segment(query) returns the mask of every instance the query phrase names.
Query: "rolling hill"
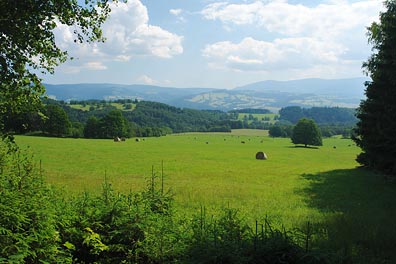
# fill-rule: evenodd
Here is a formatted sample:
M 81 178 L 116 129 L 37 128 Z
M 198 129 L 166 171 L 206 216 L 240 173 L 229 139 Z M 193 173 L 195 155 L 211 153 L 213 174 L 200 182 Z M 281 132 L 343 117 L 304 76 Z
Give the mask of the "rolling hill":
M 254 83 L 232 89 L 198 88 L 184 88 L 164 87 L 148 85 L 130 85 L 108 84 L 99 83 L 97 84 L 45 84 L 47 91 L 49 97 L 64 101 L 96 99 L 103 100 L 113 100 L 126 98 L 159 102 L 178 107 L 200 109 L 230 110 L 244 108 L 267 108 L 275 111 L 283 107 L 293 105 L 305 107 L 320 106 L 324 106 L 357 107 L 361 99 L 364 99 L 364 82 L 368 80 L 367 78 L 354 78 L 352 79 L 335 79 L 331 80 L 321 79 L 307 79 L 287 81 L 266 81 Z

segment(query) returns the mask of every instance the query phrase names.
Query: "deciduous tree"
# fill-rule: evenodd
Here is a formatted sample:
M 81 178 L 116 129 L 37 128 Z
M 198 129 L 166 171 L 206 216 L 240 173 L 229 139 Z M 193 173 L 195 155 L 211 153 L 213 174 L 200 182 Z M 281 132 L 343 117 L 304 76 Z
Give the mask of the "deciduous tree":
M 127 125 L 128 121 L 124 118 L 121 111 L 119 110 L 114 110 L 110 112 L 99 121 L 100 131 L 101 129 L 101 137 L 103 138 L 124 137 L 128 136 L 127 133 Z
M 46 132 L 54 136 L 64 136 L 69 134 L 70 132 L 71 127 L 71 123 L 66 113 L 60 106 L 56 105 L 47 105 L 45 109 L 45 114 L 47 118 L 44 123 L 44 132 Z
M 294 128 L 293 131 L 291 139 L 294 144 L 304 144 L 306 148 L 308 145 L 317 146 L 322 146 L 322 140 L 321 133 L 318 127 L 315 122 L 311 119 L 301 118 L 298 122 Z
M 56 66 L 68 59 L 68 53 L 56 45 L 53 30 L 59 23 L 75 27 L 75 42 L 88 42 L 103 41 L 101 27 L 110 12 L 108 0 L 85 0 L 85 5 L 81 5 L 75 0 L 48 0 L 44 1 L 30 0 L 17 1 L 13 0 L 0 0 L 0 115 L 4 115 L 5 111 L 10 111 L 14 114 L 23 111 L 35 111 L 40 103 L 40 97 L 44 94 L 45 90 L 36 72 L 53 73 Z

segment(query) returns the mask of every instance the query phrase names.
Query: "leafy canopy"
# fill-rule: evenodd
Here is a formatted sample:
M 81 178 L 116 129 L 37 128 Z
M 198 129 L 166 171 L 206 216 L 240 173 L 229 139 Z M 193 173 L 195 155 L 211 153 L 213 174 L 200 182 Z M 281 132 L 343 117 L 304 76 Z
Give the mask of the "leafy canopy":
M 47 118 L 44 123 L 44 131 L 50 134 L 50 135 L 59 136 L 68 135 L 70 131 L 71 127 L 71 123 L 64 109 L 57 105 L 47 105 L 45 108 L 45 114 Z
M 371 82 L 366 82 L 366 92 L 367 99 L 361 102 L 357 115 L 359 121 L 357 125 L 355 141 L 363 152 L 358 156 L 357 161 L 363 165 L 392 175 L 396 175 L 396 139 L 395 135 L 396 125 L 396 26 L 396 0 L 390 0 L 385 2 L 387 10 L 380 14 L 380 19 L 379 23 L 373 23 L 368 29 L 369 42 L 373 45 L 373 53 L 363 67 L 372 80 Z
M 317 146 L 322 146 L 322 138 L 321 133 L 318 127 L 314 121 L 312 119 L 302 118 L 302 120 L 301 118 L 293 129 L 292 138 L 291 136 L 292 142 L 292 143 L 297 144 L 304 144 L 306 148 L 308 145 Z
M 2 115 L 6 112 L 36 111 L 40 101 L 40 97 L 44 94 L 45 90 L 35 72 L 53 73 L 56 66 L 68 59 L 68 53 L 56 45 L 53 31 L 59 23 L 74 27 L 75 42 L 81 43 L 86 42 L 104 41 L 102 34 L 101 27 L 108 16 L 110 11 L 108 0 L 85 0 L 85 5 L 79 5 L 77 0 L 48 0 L 44 1 L 30 0 L 17 1 L 13 0 L 1 0 L 0 5 L 0 114 Z

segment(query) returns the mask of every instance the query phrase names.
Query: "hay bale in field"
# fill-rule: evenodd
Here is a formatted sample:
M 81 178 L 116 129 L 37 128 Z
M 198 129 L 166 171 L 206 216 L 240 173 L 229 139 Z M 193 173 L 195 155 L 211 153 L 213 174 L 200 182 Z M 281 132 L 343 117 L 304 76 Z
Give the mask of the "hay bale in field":
M 138 138 L 135 139 L 136 142 L 140 142 L 140 139 Z
M 267 160 L 268 158 L 266 154 L 267 153 L 265 153 L 261 151 L 259 152 L 257 152 L 256 155 L 256 159 L 261 160 Z
M 245 144 L 245 141 L 241 141 L 242 144 Z
M 121 137 L 121 141 L 126 141 L 126 138 L 125 137 Z
M 114 137 L 114 142 L 120 142 L 122 140 L 118 137 Z

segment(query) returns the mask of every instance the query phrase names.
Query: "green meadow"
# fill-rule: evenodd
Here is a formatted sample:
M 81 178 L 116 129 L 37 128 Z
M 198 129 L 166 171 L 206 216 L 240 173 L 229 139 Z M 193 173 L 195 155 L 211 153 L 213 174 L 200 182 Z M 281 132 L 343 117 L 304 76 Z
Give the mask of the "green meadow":
M 204 205 L 208 211 L 215 213 L 218 207 L 228 207 L 238 208 L 247 218 L 261 220 L 268 216 L 273 223 L 281 223 L 288 227 L 300 226 L 308 221 L 316 223 L 329 221 L 339 215 L 358 217 L 364 216 L 368 223 L 378 217 L 385 218 L 396 213 L 394 202 L 396 193 L 392 185 L 386 184 L 382 177 L 358 168 L 355 158 L 359 151 L 351 140 L 336 138 L 324 139 L 324 146 L 317 148 L 309 148 L 295 147 L 289 140 L 268 137 L 265 131 L 253 130 L 238 130 L 231 133 L 206 134 L 202 133 L 176 134 L 158 138 L 130 139 L 124 142 L 115 142 L 111 140 L 69 139 L 17 136 L 16 141 L 21 146 L 28 146 L 41 168 L 46 181 L 61 188 L 67 193 L 78 194 L 84 191 L 100 192 L 105 178 L 110 182 L 115 190 L 122 192 L 139 191 L 147 185 L 152 175 L 156 177 L 157 188 L 161 188 L 161 179 L 163 175 L 165 189 L 171 189 L 175 196 L 176 206 L 187 214 L 196 212 Z M 269 160 L 255 160 L 255 153 L 263 150 L 268 156 Z
M 74 109 L 85 111 L 89 111 L 91 107 L 94 107 L 96 109 L 103 109 L 103 104 L 99 103 L 95 104 L 87 104 L 83 105 L 79 104 L 70 104 L 69 106 Z M 126 109 L 125 106 L 127 104 L 123 104 L 114 102 L 109 102 L 111 103 L 107 103 L 104 105 L 112 106 L 119 110 L 126 111 L 132 111 L 136 108 L 136 104 L 131 103 L 129 104 L 131 107 L 130 109 Z

